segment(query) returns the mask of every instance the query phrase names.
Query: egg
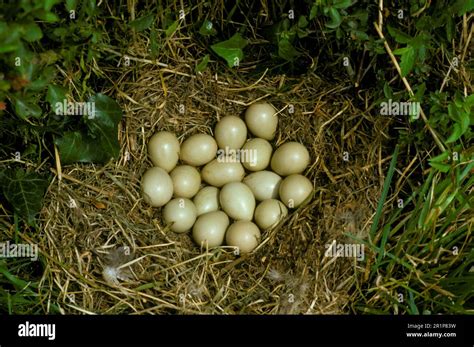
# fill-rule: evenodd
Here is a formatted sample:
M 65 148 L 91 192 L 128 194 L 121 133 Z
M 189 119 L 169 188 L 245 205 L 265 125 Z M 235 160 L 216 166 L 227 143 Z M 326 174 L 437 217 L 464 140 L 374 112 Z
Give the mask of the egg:
M 275 136 L 278 123 L 278 118 L 276 109 L 271 105 L 267 103 L 255 103 L 249 107 L 246 111 L 245 115 L 245 119 L 247 126 L 251 133 L 257 137 L 262 138 L 268 140 L 272 140 Z
M 170 132 L 162 131 L 154 134 L 150 139 L 148 143 L 148 154 L 154 166 L 159 167 L 163 169 L 167 172 L 170 172 L 176 165 L 179 159 L 180 145 L 176 135 Z
M 313 185 L 309 179 L 299 174 L 294 174 L 287 177 L 281 182 L 279 190 L 280 199 L 287 207 L 291 208 L 295 208 L 302 204 L 313 192 Z
M 210 186 L 206 186 L 199 191 L 195 196 L 193 200 L 197 210 L 197 215 L 199 216 L 206 213 L 219 210 L 220 205 L 219 204 L 219 189 L 215 187 Z
M 220 211 L 212 211 L 204 214 L 198 217 L 193 227 L 192 235 L 195 242 L 199 245 L 204 247 L 207 245 L 208 248 L 215 247 L 222 245 L 224 241 L 226 231 L 229 224 L 229 218 L 224 212 Z
M 201 174 L 204 181 L 213 186 L 218 187 L 222 187 L 224 184 L 232 182 L 241 182 L 245 174 L 245 171 L 241 163 L 230 160 L 230 158 L 224 158 L 224 160 L 215 159 L 209 163 L 202 169 Z
M 223 211 L 227 213 L 228 216 L 235 220 L 252 220 L 256 202 L 253 194 L 249 187 L 243 183 L 239 182 L 232 182 L 224 185 L 221 190 L 219 196 L 219 201 Z
M 275 225 L 282 219 L 286 217 L 288 213 L 286 206 L 280 201 L 275 199 L 268 199 L 263 201 L 256 207 L 255 212 L 255 223 L 262 229 L 266 229 Z
M 177 233 L 181 233 L 189 231 L 193 226 L 196 220 L 197 216 L 196 208 L 192 201 L 186 198 L 175 198 L 166 204 L 163 211 L 163 218 L 167 225 L 171 225 L 169 229 Z
M 215 140 L 212 136 L 205 134 L 195 134 L 184 141 L 181 146 L 180 152 L 180 156 L 181 160 L 187 164 L 194 166 L 201 166 L 206 164 L 212 160 L 216 155 L 217 148 L 217 144 Z
M 232 224 L 228 227 L 226 234 L 226 241 L 227 245 L 237 247 L 240 253 L 248 253 L 255 249 L 259 245 L 260 241 L 261 234 L 259 228 L 253 223 L 249 221 L 237 221 Z
M 240 118 L 235 116 L 225 116 L 218 122 L 215 128 L 215 137 L 219 148 L 226 149 L 224 148 L 233 149 L 240 149 L 246 141 L 247 137 L 247 128 L 244 121 Z
M 268 167 L 271 157 L 273 149 L 271 144 L 267 140 L 260 138 L 255 138 L 246 142 L 242 148 L 241 153 L 241 163 L 247 170 L 252 171 L 259 171 L 263 170 Z
M 297 142 L 287 142 L 282 145 L 276 149 L 271 160 L 271 167 L 273 171 L 282 176 L 287 176 L 293 174 L 297 174 L 301 173 L 305 170 L 309 163 L 310 159 L 308 151 L 303 145 Z
M 262 200 L 278 198 L 279 194 L 279 187 L 282 180 L 280 176 L 273 172 L 269 171 L 258 171 L 248 175 L 243 179 L 243 183 L 247 185 L 250 188 L 256 199 L 262 201 Z
M 181 165 L 172 170 L 170 174 L 173 183 L 174 195 L 176 197 L 192 198 L 199 191 L 201 182 L 201 178 L 200 174 L 197 169 L 191 166 L 187 165 Z
M 143 199 L 149 204 L 154 207 L 159 207 L 163 206 L 170 201 L 173 194 L 173 183 L 168 173 L 163 169 L 159 167 L 154 167 L 147 170 L 142 177 L 141 184 L 141 188 Z

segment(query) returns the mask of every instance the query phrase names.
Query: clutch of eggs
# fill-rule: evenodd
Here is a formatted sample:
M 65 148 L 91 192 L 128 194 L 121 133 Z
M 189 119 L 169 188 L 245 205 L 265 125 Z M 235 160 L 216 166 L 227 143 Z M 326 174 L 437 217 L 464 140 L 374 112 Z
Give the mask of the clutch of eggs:
M 271 143 L 275 136 L 278 124 L 278 117 L 276 109 L 268 103 L 255 103 L 246 110 L 244 119 L 236 116 L 224 116 L 216 125 L 213 137 L 207 134 L 194 134 L 180 144 L 177 137 L 174 133 L 163 131 L 155 133 L 148 142 L 148 155 L 154 166 L 145 172 L 141 181 L 141 190 L 144 201 L 154 207 L 164 207 L 162 211 L 163 219 L 172 231 L 178 233 L 190 233 L 194 241 L 204 249 L 220 246 L 224 244 L 235 247 L 239 254 L 252 252 L 260 243 L 261 231 L 273 228 L 288 215 L 288 209 L 293 209 L 310 201 L 313 191 L 313 183 L 302 174 L 309 165 L 310 157 L 308 150 L 298 142 L 287 142 L 274 149 Z

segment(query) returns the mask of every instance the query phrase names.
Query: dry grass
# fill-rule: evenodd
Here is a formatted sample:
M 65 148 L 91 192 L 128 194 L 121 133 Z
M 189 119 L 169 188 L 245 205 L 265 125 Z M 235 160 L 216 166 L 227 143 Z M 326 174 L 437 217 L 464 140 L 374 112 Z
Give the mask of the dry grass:
M 335 240 L 345 241 L 347 232 L 364 238 L 369 230 L 383 182 L 383 173 L 389 159 L 383 156 L 388 135 L 384 132 L 390 120 L 356 108 L 346 87 L 327 84 L 313 74 L 294 79 L 283 76 L 255 75 L 254 66 L 251 62 L 241 67 L 238 74 L 225 73 L 194 75 L 194 60 L 185 38 L 168 41 L 167 56 L 160 57 L 169 67 L 161 67 L 151 62 L 132 60 L 132 66 L 102 71 L 105 75 L 121 75 L 113 80 L 114 88 L 105 92 L 115 97 L 125 112 L 119 135 L 122 146 L 120 158 L 104 166 L 84 165 L 80 164 L 62 167 L 63 179 L 55 177 L 48 190 L 40 223 L 42 232 L 32 238 L 39 246 L 48 262 L 42 282 L 44 286 L 56 287 L 61 294 L 54 299 L 65 313 L 144 314 L 230 314 L 237 313 L 260 314 L 336 314 L 352 312 L 347 299 L 358 278 L 358 263 L 353 259 L 324 257 L 325 245 Z M 231 249 L 225 247 L 201 251 L 191 240 L 188 234 L 175 234 L 167 230 L 162 220 L 160 209 L 147 206 L 140 197 L 140 177 L 151 164 L 146 153 L 146 142 L 155 131 L 169 130 L 179 135 L 180 141 L 195 133 L 211 133 L 217 120 L 224 115 L 242 115 L 247 105 L 256 100 L 267 100 L 281 111 L 278 132 L 274 145 L 293 140 L 301 142 L 310 150 L 312 163 L 305 173 L 315 184 L 314 199 L 307 205 L 291 212 L 287 219 L 275 230 L 263 233 L 263 244 L 249 256 L 236 257 Z M 105 281 L 102 275 L 104 264 L 111 261 L 115 267 L 133 258 L 128 279 L 114 286 Z M 147 58 L 148 41 L 138 37 L 126 54 L 139 59 Z M 128 246 L 132 254 L 125 260 L 115 253 L 115 260 L 106 260 L 106 255 L 121 246 Z M 344 152 L 349 152 L 349 161 L 343 161 Z

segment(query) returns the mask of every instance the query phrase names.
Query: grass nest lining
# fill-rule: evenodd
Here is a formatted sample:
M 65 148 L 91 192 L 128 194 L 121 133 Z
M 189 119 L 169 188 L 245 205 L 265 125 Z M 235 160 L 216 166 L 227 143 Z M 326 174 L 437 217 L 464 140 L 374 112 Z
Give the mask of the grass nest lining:
M 127 51 L 134 68 L 120 66 L 113 72 L 121 74 L 114 87 L 103 92 L 114 96 L 125 112 L 118 136 L 122 145 L 120 158 L 104 166 L 78 164 L 62 167 L 62 179 L 55 178 L 49 188 L 41 218 L 42 231 L 35 240 L 47 261 L 42 283 L 49 288 L 44 304 L 54 301 L 63 313 L 82 314 L 235 314 L 336 314 L 353 312 L 349 300 L 351 290 L 363 280 L 363 266 L 353 258 L 325 258 L 326 245 L 332 242 L 354 242 L 346 234 L 366 238 L 379 199 L 389 157 L 385 156 L 389 137 L 385 132 L 391 120 L 357 108 L 345 86 L 326 83 L 313 73 L 297 78 L 270 75 L 265 72 L 256 73 L 252 63 L 241 66 L 236 74 L 229 72 L 194 74 L 192 53 L 183 50 L 180 41 L 171 42 L 170 56 L 159 58 L 169 66 L 160 66 L 146 59 L 147 41 L 138 39 Z M 315 186 L 314 197 L 308 205 L 291 211 L 288 217 L 275 229 L 262 233 L 262 243 L 254 253 L 239 258 L 229 246 L 204 251 L 194 244 L 189 234 L 176 234 L 168 230 L 161 217 L 161 209 L 148 206 L 140 196 L 140 179 L 145 170 L 153 165 L 147 157 L 147 141 L 156 131 L 167 130 L 176 133 L 181 141 L 195 133 L 212 134 L 216 122 L 225 115 L 242 115 L 248 105 L 257 100 L 269 101 L 280 111 L 277 135 L 272 143 L 274 148 L 287 141 L 300 141 L 310 151 L 311 163 L 305 173 Z M 115 285 L 104 279 L 103 270 L 108 266 L 109 276 L 120 276 Z M 344 161 L 344 151 L 351 155 Z

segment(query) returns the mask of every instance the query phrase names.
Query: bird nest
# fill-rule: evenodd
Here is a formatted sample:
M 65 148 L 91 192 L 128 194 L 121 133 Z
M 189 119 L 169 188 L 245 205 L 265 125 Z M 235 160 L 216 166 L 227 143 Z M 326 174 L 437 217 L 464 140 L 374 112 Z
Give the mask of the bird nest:
M 347 86 L 325 82 L 312 72 L 297 79 L 256 70 L 253 62 L 240 66 L 237 74 L 225 69 L 195 74 L 193 56 L 182 41 L 170 42 L 172 55 L 159 57 L 166 65 L 147 59 L 147 41 L 138 39 L 126 52 L 131 66 L 124 66 L 124 56 L 113 50 L 109 53 L 122 63 L 120 67 L 102 72 L 117 76 L 103 92 L 116 98 L 125 113 L 118 134 L 121 145 L 120 157 L 104 165 L 76 164 L 62 167 L 62 177 L 56 175 L 48 190 L 40 220 L 42 232 L 32 237 L 45 259 L 45 271 L 41 285 L 48 290 L 44 305 L 53 300 L 63 313 L 142 314 L 336 314 L 352 312 L 350 298 L 352 291 L 364 281 L 363 264 L 353 257 L 325 257 L 327 246 L 332 243 L 356 242 L 350 236 L 366 239 L 380 194 L 388 159 L 386 155 L 389 137 L 386 132 L 390 120 L 356 107 L 362 100 Z M 162 220 L 162 209 L 150 207 L 143 201 L 140 191 L 140 176 L 152 165 L 147 156 L 147 141 L 157 131 L 166 130 L 176 133 L 181 141 L 195 133 L 211 134 L 217 121 L 225 115 L 242 115 L 246 107 L 257 100 L 271 102 L 279 112 L 279 124 L 273 146 L 289 141 L 300 141 L 310 152 L 311 162 L 304 174 L 314 183 L 314 196 L 309 204 L 293 210 L 277 227 L 262 234 L 262 242 L 253 253 L 237 256 L 232 248 L 224 246 L 209 250 L 201 249 L 191 240 L 190 235 L 172 233 Z

